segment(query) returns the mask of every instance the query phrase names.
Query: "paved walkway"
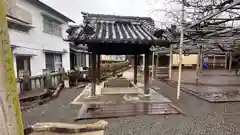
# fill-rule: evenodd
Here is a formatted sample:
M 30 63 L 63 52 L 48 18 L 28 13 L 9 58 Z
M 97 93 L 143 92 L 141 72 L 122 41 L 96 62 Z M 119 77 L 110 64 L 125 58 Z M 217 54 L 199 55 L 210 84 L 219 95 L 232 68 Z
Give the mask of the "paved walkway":
M 68 122 L 72 123 L 77 114 L 80 107 L 81 106 L 74 106 L 69 104 L 75 97 L 81 93 L 83 88 L 77 89 L 73 88 L 71 89 L 64 89 L 60 94 L 58 98 L 51 101 L 43 105 L 33 108 L 27 110 L 22 112 L 24 125 L 25 129 L 29 125 L 35 124 L 37 122 Z

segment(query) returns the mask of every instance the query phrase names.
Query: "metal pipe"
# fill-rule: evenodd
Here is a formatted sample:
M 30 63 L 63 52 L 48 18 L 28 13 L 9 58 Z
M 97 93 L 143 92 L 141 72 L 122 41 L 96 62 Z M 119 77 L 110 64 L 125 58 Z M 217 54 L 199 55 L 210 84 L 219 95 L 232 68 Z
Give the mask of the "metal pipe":
M 177 93 L 177 99 L 180 99 L 180 88 L 181 80 L 182 64 L 182 51 L 184 36 L 184 0 L 183 1 L 182 5 L 181 3 L 181 9 L 182 7 L 181 12 L 181 19 L 180 17 L 181 21 L 180 19 L 181 23 L 181 28 L 180 39 L 179 54 L 179 69 L 178 78 Z

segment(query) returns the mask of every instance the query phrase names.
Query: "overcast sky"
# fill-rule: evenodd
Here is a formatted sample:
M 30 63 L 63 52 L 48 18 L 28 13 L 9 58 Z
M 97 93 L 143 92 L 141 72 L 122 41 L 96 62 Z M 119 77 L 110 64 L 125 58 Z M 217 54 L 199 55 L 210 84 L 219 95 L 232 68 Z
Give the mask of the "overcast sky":
M 40 0 L 47 4 L 65 15 L 69 17 L 78 23 L 82 21 L 81 15 L 81 11 L 92 13 L 105 14 L 125 15 L 130 16 L 150 16 L 156 21 L 163 22 L 166 18 L 165 16 L 164 18 L 164 13 L 160 13 L 156 14 L 157 13 L 151 13 L 151 10 L 158 9 L 162 9 L 166 8 L 166 5 L 164 4 L 164 0 Z

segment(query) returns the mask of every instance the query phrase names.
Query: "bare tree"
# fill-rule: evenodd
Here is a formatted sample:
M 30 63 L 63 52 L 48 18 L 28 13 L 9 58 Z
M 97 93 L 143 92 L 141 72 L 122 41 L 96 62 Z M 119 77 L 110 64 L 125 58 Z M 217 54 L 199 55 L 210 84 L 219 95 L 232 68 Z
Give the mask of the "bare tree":
M 168 21 L 164 22 L 170 24 L 168 23 L 179 25 L 180 23 L 180 10 L 178 7 L 183 3 L 185 7 L 185 19 L 184 21 L 186 25 L 191 23 L 204 17 L 205 16 L 209 15 L 216 11 L 221 9 L 225 6 L 232 3 L 233 1 L 234 0 L 165 0 L 164 4 L 166 5 L 166 8 L 160 9 L 152 9 L 149 14 L 156 14 L 160 12 L 164 12 L 167 19 L 166 20 Z M 237 11 L 240 9 L 230 9 L 218 16 L 223 16 L 231 18 L 240 16 L 239 12 Z M 216 25 L 224 23 L 225 22 L 223 21 L 228 22 L 227 20 L 220 21 L 212 20 L 208 20 L 204 22 L 207 25 Z M 161 2 L 163 1 L 155 0 L 154 1 L 153 3 Z

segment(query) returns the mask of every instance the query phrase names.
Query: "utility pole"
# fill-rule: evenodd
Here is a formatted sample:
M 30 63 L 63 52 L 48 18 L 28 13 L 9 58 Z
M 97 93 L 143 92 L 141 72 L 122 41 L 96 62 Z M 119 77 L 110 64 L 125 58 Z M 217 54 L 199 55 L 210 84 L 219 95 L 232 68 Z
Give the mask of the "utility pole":
M 6 13 L 5 0 L 0 0 L 0 129 L 1 135 L 24 135 L 23 129 L 22 118 L 22 114 L 21 114 L 19 101 L 17 88 L 16 86 L 16 82 L 13 65 L 13 61 L 8 32 Z
M 180 39 L 179 54 L 179 69 L 178 78 L 177 93 L 177 99 L 181 98 L 180 97 L 180 88 L 181 80 L 182 64 L 182 49 L 183 45 L 184 33 L 184 6 L 185 0 L 182 0 L 181 7 L 181 17 L 180 15 L 181 28 L 180 33 L 181 31 Z

